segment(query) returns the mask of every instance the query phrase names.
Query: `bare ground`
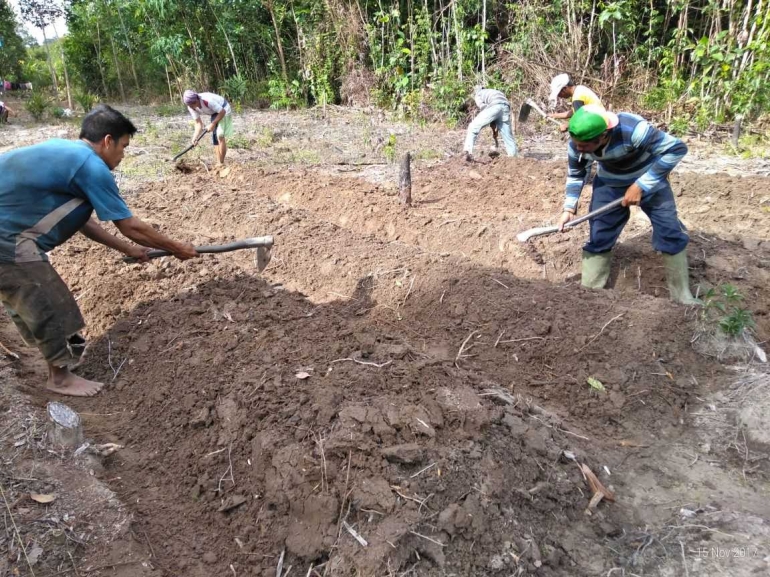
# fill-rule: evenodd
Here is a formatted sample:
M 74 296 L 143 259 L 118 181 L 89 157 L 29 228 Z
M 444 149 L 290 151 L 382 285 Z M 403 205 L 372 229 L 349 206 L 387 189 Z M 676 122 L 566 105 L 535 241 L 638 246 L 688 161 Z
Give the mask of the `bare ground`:
M 612 291 L 585 291 L 575 282 L 584 230 L 519 245 L 517 231 L 553 220 L 560 205 L 565 172 L 558 139 L 529 135 L 524 158 L 465 163 L 446 155 L 458 151 L 461 133 L 411 127 L 363 113 L 332 108 L 304 113 L 251 113 L 235 118 L 243 146 L 232 151 L 232 168 L 217 176 L 205 165 L 211 151 L 195 150 L 179 170 L 165 160 L 189 137 L 187 120 L 159 118 L 137 110 L 143 129 L 118 177 L 136 213 L 170 233 L 204 244 L 260 234 L 276 235 L 273 263 L 260 276 L 250 254 L 236 253 L 182 264 L 172 260 L 127 266 L 107 250 L 76 239 L 53 253 L 52 261 L 76 293 L 88 322 L 91 348 L 81 374 L 109 383 L 103 396 L 69 403 L 82 413 L 89 437 L 126 446 L 97 467 L 47 452 L 39 412 L 49 398 L 36 387 L 44 375 L 35 351 L 24 348 L 6 322 L 0 340 L 23 358 L 6 362 L 2 434 L 6 500 L 28 552 L 37 543 L 42 574 L 201 575 L 275 575 L 280 555 L 293 574 L 357 575 L 754 575 L 768 572 L 767 446 L 761 435 L 767 413 L 747 414 L 747 407 L 766 406 L 767 378 L 761 365 L 734 367 L 694 352 L 691 342 L 698 328 L 698 312 L 668 303 L 661 263 L 649 245 L 649 222 L 636 213 L 616 252 Z M 756 317 L 759 342 L 768 335 L 768 217 L 763 163 L 704 157 L 673 178 L 682 218 L 691 230 L 691 275 L 700 290 L 727 282 L 738 286 Z M 397 151 L 415 151 L 414 208 L 397 206 L 393 174 L 380 145 L 397 132 Z M 578 467 L 564 453 L 587 465 L 617 497 L 585 514 L 592 493 Z M 81 488 L 96 480 L 109 505 L 94 519 L 67 479 L 70 474 Z M 0 534 L 9 571 L 28 572 L 13 527 Z M 13 128 L 14 146 L 72 128 Z M 23 498 L 30 492 L 57 493 L 55 505 L 41 509 Z M 704 166 L 737 170 L 755 176 L 699 173 Z M 77 540 L 58 545 L 54 528 Z M 587 386 L 588 377 L 602 381 L 605 392 Z M 69 510 L 76 521 L 61 529 Z

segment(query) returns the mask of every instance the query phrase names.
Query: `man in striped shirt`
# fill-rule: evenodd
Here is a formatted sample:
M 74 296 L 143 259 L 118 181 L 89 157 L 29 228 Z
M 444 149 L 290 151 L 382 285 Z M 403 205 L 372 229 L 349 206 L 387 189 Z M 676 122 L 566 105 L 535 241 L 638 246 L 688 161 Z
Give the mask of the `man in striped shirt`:
M 614 114 L 596 106 L 588 105 L 576 110 L 569 123 L 570 141 L 568 148 L 568 172 L 564 210 L 559 220 L 560 228 L 575 217 L 588 163 L 594 159 L 599 167 L 594 181 L 590 210 L 595 210 L 619 198 L 623 198 L 622 205 L 590 221 L 590 240 L 584 247 L 582 267 L 582 285 L 591 288 L 604 288 L 610 276 L 611 251 L 630 216 L 629 205 L 639 205 L 652 221 L 652 242 L 654 249 L 662 253 L 665 261 L 668 286 L 672 299 L 683 304 L 694 304 L 698 302 L 690 293 L 686 248 L 689 238 L 683 224 L 679 221 L 673 194 L 668 179 L 669 174 L 687 153 L 687 146 L 680 140 L 655 128 L 642 118 L 630 113 Z
M 466 160 L 471 161 L 475 142 L 482 129 L 488 125 L 492 126 L 495 143 L 497 143 L 497 132 L 502 136 L 507 155 L 511 157 L 517 156 L 517 146 L 512 132 L 511 121 L 510 104 L 504 93 L 498 90 L 483 88 L 479 86 L 475 89 L 474 100 L 480 112 L 473 120 L 468 127 L 464 147 Z

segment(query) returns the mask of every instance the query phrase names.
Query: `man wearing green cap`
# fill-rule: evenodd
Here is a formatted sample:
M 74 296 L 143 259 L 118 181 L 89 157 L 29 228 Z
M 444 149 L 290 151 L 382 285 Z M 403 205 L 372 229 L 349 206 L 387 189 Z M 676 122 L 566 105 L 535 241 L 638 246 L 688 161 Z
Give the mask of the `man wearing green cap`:
M 564 210 L 559 220 L 560 229 L 575 217 L 589 162 L 596 161 L 598 168 L 594 181 L 590 210 L 596 210 L 619 198 L 623 198 L 622 205 L 590 221 L 590 238 L 583 251 L 582 270 L 582 285 L 591 288 L 604 288 L 610 276 L 611 251 L 630 216 L 629 205 L 639 205 L 652 222 L 652 242 L 654 249 L 662 253 L 665 261 L 668 286 L 672 300 L 685 304 L 695 304 L 699 302 L 690 293 L 686 248 L 689 238 L 683 224 L 679 221 L 673 194 L 668 179 L 669 174 L 687 153 L 687 146 L 680 140 L 655 128 L 642 118 L 630 113 L 614 114 L 596 106 L 586 105 L 575 111 L 569 123 L 568 172 Z

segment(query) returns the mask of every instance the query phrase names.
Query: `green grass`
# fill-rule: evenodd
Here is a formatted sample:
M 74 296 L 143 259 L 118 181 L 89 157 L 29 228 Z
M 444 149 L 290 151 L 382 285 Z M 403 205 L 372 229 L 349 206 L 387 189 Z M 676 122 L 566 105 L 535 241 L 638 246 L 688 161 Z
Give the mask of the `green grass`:
M 227 144 L 229 148 L 234 149 L 239 149 L 250 150 L 252 145 L 251 140 L 244 136 L 240 135 L 234 135 L 227 139 Z

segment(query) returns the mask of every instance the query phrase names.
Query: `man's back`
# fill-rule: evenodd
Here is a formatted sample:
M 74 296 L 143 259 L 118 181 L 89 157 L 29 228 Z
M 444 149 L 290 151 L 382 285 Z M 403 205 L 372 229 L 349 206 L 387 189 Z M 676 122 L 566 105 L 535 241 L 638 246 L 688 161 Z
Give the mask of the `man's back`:
M 132 216 L 121 199 L 109 168 L 86 142 L 55 139 L 40 144 L 13 150 L 0 156 L 0 258 L 0 262 L 24 262 L 45 260 L 45 253 L 64 242 L 84 226 L 96 205 L 102 219 L 125 218 Z

